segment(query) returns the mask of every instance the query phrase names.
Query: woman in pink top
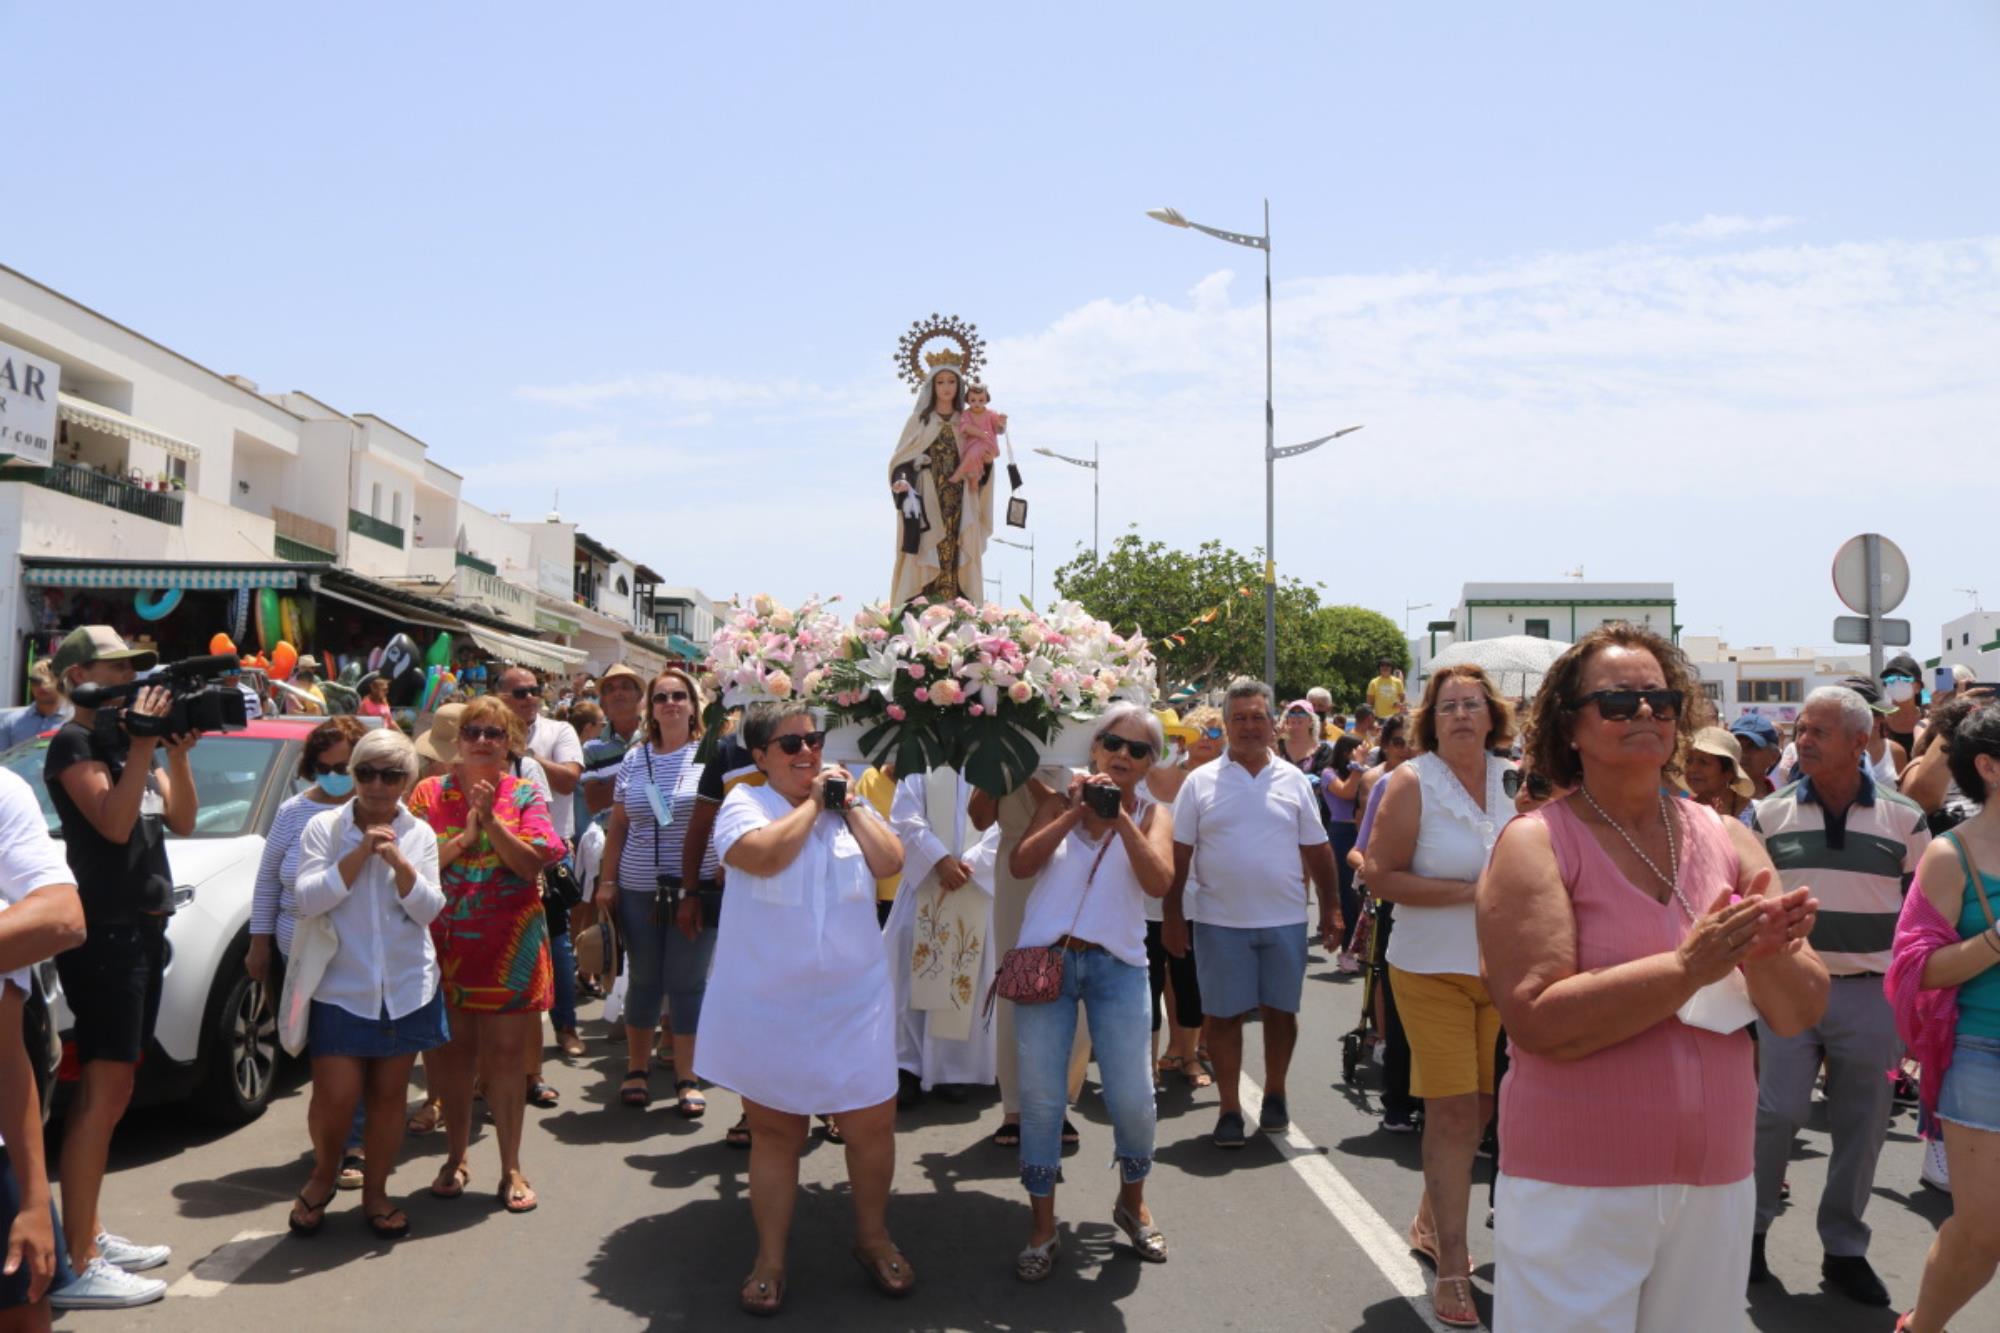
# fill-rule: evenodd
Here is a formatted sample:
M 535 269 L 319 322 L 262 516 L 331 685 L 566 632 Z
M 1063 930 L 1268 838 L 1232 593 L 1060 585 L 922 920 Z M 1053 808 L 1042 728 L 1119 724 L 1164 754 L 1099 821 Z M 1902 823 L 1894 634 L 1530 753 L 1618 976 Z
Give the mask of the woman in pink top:
M 1757 1087 L 1747 1023 L 1757 1016 L 1775 1033 L 1794 1034 L 1820 1019 L 1829 986 L 1825 969 L 1806 943 L 1818 906 L 1805 889 L 1773 896 L 1771 862 L 1747 827 L 1668 794 L 1669 766 L 1694 725 L 1684 703 L 1701 696 L 1686 658 L 1658 635 L 1620 623 L 1590 632 L 1551 667 L 1533 707 L 1526 763 L 1572 794 L 1514 822 L 1501 839 L 1476 897 L 1483 971 L 1509 1037 L 1512 1065 L 1501 1091 L 1502 1151 L 1496 1206 L 1495 1329 L 1714 1330 L 1742 1327 L 1754 1204 L 1752 1149 Z

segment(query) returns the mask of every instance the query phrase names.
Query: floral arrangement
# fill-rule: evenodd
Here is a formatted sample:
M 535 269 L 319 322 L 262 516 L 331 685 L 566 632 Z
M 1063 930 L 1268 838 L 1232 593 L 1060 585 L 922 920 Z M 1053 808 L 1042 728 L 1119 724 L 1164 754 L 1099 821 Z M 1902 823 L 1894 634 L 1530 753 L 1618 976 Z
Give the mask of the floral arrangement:
M 840 599 L 811 599 L 796 609 L 787 608 L 765 594 L 757 594 L 748 604 L 731 601 L 711 639 L 708 657 L 701 670 L 700 685 L 710 701 L 704 714 L 704 759 L 719 739 L 727 709 L 767 700 L 812 699 L 824 681 L 824 664 L 848 635 L 847 626 L 827 608 Z
M 882 603 L 864 608 L 821 671 L 813 699 L 827 708 L 832 721 L 864 725 L 861 750 L 872 759 L 893 756 L 899 772 L 920 772 L 948 765 L 984 791 L 1000 796 L 1019 786 L 1041 761 L 1037 741 L 1046 744 L 1069 722 L 1086 722 L 1118 696 L 1149 703 L 1155 691 L 1154 661 L 1143 636 L 1123 637 L 1070 601 L 1060 604 L 1047 616 L 963 600 L 935 603 L 919 598 L 899 612 Z

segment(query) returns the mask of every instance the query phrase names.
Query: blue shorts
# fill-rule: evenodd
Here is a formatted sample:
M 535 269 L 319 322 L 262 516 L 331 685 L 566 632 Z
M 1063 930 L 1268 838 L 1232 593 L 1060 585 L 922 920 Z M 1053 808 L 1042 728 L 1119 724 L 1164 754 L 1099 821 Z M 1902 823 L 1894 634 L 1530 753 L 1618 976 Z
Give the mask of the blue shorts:
M 1204 1015 L 1231 1019 L 1262 1007 L 1289 1013 L 1299 1012 L 1308 957 L 1309 936 L 1303 920 L 1296 925 L 1258 928 L 1239 928 L 1195 922 L 1195 958 Z
M 1958 1036 L 1940 1093 L 1937 1114 L 1941 1119 L 1991 1133 L 2000 1133 L 2000 1040 L 1968 1036 Z
M 363 1019 L 340 1006 L 313 1000 L 309 1009 L 308 1046 L 313 1056 L 343 1057 L 367 1060 L 416 1055 L 443 1045 L 449 1040 L 449 1031 L 441 986 L 428 1003 L 400 1019 L 390 1019 L 386 1009 L 374 1020 Z

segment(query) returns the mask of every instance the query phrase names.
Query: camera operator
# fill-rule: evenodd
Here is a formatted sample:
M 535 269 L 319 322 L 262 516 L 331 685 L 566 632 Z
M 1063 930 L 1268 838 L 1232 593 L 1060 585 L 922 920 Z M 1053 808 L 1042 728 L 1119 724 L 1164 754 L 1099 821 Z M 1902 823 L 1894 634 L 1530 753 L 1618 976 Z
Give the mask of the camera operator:
M 99 1201 L 110 1141 L 131 1096 L 137 1064 L 152 1032 L 160 1002 L 167 917 L 172 910 L 172 880 L 164 843 L 166 830 L 185 837 L 194 831 L 198 796 L 189 757 L 196 735 L 157 737 L 132 721 L 166 717 L 174 700 L 166 688 L 146 686 L 122 710 L 81 706 L 50 742 L 43 777 L 63 828 L 67 857 L 80 891 L 88 934 L 84 944 L 57 957 L 57 968 L 72 1015 L 82 1079 L 66 1124 L 60 1166 L 68 1250 L 79 1277 L 59 1295 L 63 1307 L 119 1308 L 160 1298 L 166 1284 L 131 1275 L 168 1262 L 168 1246 L 141 1246 L 106 1231 L 99 1218 Z M 83 685 L 121 686 L 158 663 L 155 652 L 129 648 L 110 627 L 80 627 L 64 639 L 53 660 L 58 682 L 72 700 Z M 165 768 L 155 768 L 156 750 L 166 750 Z

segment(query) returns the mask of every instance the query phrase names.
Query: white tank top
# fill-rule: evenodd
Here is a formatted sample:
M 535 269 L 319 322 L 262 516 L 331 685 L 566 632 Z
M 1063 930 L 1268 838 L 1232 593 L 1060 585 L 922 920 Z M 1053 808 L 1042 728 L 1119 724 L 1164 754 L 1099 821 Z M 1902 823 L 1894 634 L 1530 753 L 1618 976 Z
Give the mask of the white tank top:
M 1120 961 L 1139 968 L 1146 968 L 1145 893 L 1137 880 L 1121 837 L 1113 830 L 1102 844 L 1088 841 L 1080 825 L 1065 838 L 1039 876 L 1026 905 L 1019 943 L 1021 947 L 1047 946 L 1066 933 L 1102 946 Z M 1141 789 L 1134 817 L 1143 826 L 1147 810 L 1156 803 Z

